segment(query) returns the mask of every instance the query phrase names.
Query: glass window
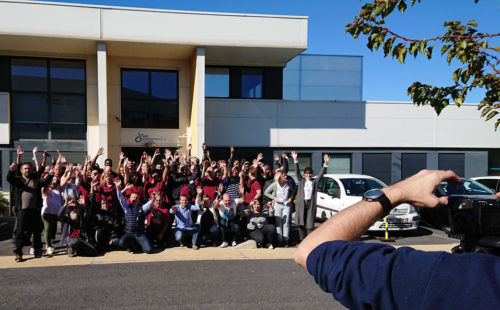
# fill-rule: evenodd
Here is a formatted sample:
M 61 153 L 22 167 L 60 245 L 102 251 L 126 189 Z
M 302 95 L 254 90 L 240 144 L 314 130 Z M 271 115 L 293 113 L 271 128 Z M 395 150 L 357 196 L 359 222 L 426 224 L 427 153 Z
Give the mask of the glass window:
M 441 170 L 451 170 L 455 172 L 458 176 L 464 176 L 464 172 L 465 162 L 464 154 L 446 153 L 440 153 L 438 156 L 438 169 Z
M 351 155 L 349 154 L 329 154 L 330 158 L 327 169 L 327 173 L 344 174 L 350 174 L 351 172 Z
M 74 93 L 85 93 L 86 84 L 85 81 L 85 62 L 79 62 L 63 60 L 55 60 L 50 62 L 50 83 L 51 91 L 55 92 Z
M 369 153 L 365 153 L 362 157 L 362 168 L 363 174 L 369 175 L 379 179 L 383 181 L 384 183 L 389 184 L 391 183 L 391 173 L 392 161 L 390 153 L 380 154 Z
M 144 70 L 122 69 L 122 101 L 121 105 L 122 123 L 122 128 L 179 128 L 178 113 L 178 71 Z
M 376 179 L 358 178 L 344 178 L 340 180 L 344 187 L 345 191 L 348 196 L 363 196 L 366 191 L 373 189 L 380 189 L 386 186 Z
M 225 98 L 229 97 L 229 68 L 206 68 L 205 85 L 205 91 L 206 97 L 221 97 Z
M 64 60 L 29 58 L 11 58 L 11 99 L 12 135 L 14 139 L 76 139 L 81 140 L 86 139 L 86 95 L 85 62 L 78 60 Z
M 263 82 L 262 69 L 249 68 L 245 68 L 241 70 L 241 98 L 262 98 L 262 88 Z
M 12 90 L 17 91 L 47 91 L 48 89 L 47 76 L 48 78 L 47 69 L 47 60 L 41 59 L 17 58 L 13 58 L 11 61 L 11 80 Z
M 324 191 L 329 195 L 336 197 L 340 197 L 340 188 L 338 184 L 335 180 L 331 178 L 327 178 Z
M 299 153 L 297 154 L 299 166 L 301 170 L 300 172 L 303 176 L 303 172 L 306 167 L 311 167 L 311 153 Z M 289 170 L 288 175 L 292 177 L 295 181 L 297 181 L 295 171 L 295 166 L 292 158 L 289 161 Z
M 317 188 L 318 193 L 319 192 L 324 192 L 324 187 L 326 180 L 327 179 L 323 177 L 323 179 L 322 177 L 318 183 Z
M 401 159 L 401 178 L 404 179 L 409 177 L 417 173 L 421 170 L 427 168 L 427 153 L 419 153 L 421 154 L 416 153 L 412 154 L 413 153 L 403 153 Z
M 496 179 L 478 179 L 474 180 L 476 181 L 491 189 L 492 190 L 496 191 L 497 187 L 498 180 Z

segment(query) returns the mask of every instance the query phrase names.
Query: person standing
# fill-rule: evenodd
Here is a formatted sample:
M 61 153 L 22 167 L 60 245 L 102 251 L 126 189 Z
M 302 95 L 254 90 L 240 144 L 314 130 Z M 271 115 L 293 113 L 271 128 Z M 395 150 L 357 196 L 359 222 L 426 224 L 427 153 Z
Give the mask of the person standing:
M 45 169 L 46 155 L 44 154 L 42 164 L 40 168 L 37 172 L 33 173 L 33 166 L 29 162 L 21 164 L 20 171 L 20 176 L 15 175 L 18 166 L 16 162 L 11 163 L 7 176 L 7 180 L 13 187 L 17 188 L 19 194 L 15 202 L 17 210 L 17 218 L 16 237 L 14 253 L 16 262 L 23 262 L 22 258 L 23 236 L 26 231 L 33 234 L 34 254 L 36 258 L 42 257 L 42 248 L 41 235 L 43 224 L 42 225 L 41 210 L 43 201 L 41 191 L 41 189 L 49 184 L 52 179 L 52 174 L 42 180 L 41 175 Z
M 296 199 L 296 207 L 295 222 L 299 227 L 299 237 L 301 242 L 314 228 L 314 222 L 315 220 L 317 203 L 316 198 L 317 184 L 323 176 L 326 170 L 330 158 L 328 154 L 324 154 L 324 164 L 318 176 L 313 180 L 313 169 L 310 167 L 306 167 L 304 171 L 304 177 L 301 175 L 296 151 L 292 151 L 291 153 L 293 160 L 294 158 L 295 171 L 298 182 L 298 187 Z
M 289 247 L 289 239 L 292 208 L 292 201 L 294 196 L 294 192 L 292 186 L 288 182 L 283 172 L 277 171 L 274 177 L 275 182 L 268 187 L 265 192 L 265 196 L 272 200 L 272 205 L 274 210 L 277 236 L 280 246 Z

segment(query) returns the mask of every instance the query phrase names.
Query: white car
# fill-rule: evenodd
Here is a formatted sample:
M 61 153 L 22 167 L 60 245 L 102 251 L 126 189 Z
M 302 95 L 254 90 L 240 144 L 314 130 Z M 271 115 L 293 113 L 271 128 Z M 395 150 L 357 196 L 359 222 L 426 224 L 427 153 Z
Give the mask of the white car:
M 327 219 L 341 210 L 350 206 L 362 200 L 363 194 L 367 191 L 373 189 L 379 189 L 387 186 L 381 181 L 373 177 L 367 175 L 349 174 L 325 174 L 322 179 L 318 182 L 317 197 L 317 207 L 316 218 L 323 219 Z M 421 218 L 415 208 L 409 204 L 405 203 L 399 205 L 391 211 L 388 217 L 389 226 L 388 229 L 392 231 L 409 230 L 417 230 Z M 384 231 L 386 226 L 383 218 L 370 227 L 369 231 Z
M 500 176 L 484 176 L 480 177 L 477 177 L 469 178 L 476 181 L 491 189 L 492 190 L 496 193 L 496 192 L 500 192 Z

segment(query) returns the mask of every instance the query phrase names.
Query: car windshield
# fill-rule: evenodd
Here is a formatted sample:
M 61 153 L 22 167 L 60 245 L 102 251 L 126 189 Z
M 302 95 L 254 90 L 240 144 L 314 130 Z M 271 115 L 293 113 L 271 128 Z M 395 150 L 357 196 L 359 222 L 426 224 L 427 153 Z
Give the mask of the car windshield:
M 438 186 L 438 190 L 440 194 L 448 196 L 455 195 L 495 195 L 490 189 L 479 183 L 475 181 L 462 178 L 463 183 L 455 185 L 449 184 L 447 182 L 443 182 Z
M 344 178 L 340 179 L 345 189 L 345 191 L 348 196 L 362 196 L 367 191 L 373 189 L 379 189 L 387 186 L 377 179 L 365 178 Z

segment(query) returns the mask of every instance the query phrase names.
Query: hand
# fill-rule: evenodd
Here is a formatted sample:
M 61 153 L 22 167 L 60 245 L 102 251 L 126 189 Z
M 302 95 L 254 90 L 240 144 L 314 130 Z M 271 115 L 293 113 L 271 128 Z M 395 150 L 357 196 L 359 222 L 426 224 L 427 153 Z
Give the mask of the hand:
M 273 158 L 275 161 L 279 161 L 279 157 L 278 154 L 274 154 L 273 157 Z
M 217 162 L 213 161 L 211 163 L 211 167 L 214 168 L 217 166 Z
M 17 163 L 15 162 L 13 162 L 10 166 L 9 168 L 11 172 L 14 172 L 17 168 Z
M 47 150 L 43 150 L 42 156 L 45 158 L 49 156 L 49 154 Z
M 120 178 L 116 178 L 114 181 L 114 185 L 115 183 L 116 188 L 120 188 L 120 187 L 122 183 L 121 179 Z
M 21 145 L 18 145 L 16 151 L 18 156 L 20 156 L 24 154 L 24 153 L 23 149 Z
M 281 158 L 286 159 L 287 155 L 286 156 L 286 152 L 282 151 L 284 152 L 281 152 Z
M 221 168 L 223 168 L 227 167 L 227 165 L 225 161 L 221 161 L 220 164 Z
M 160 152 L 159 148 L 157 148 L 154 153 L 154 156 L 158 156 L 160 153 Z
M 99 183 L 98 178 L 96 178 L 92 180 L 91 187 L 95 189 L 96 189 Z
M 172 155 L 171 151 L 167 148 L 165 148 L 164 153 L 165 158 L 167 159 L 172 157 Z
M 292 202 L 292 198 L 290 198 L 287 200 L 287 204 L 291 204 Z
M 175 205 L 171 207 L 171 211 L 172 209 L 174 213 L 177 209 L 177 205 Z
M 124 190 L 125 188 L 125 190 L 130 189 L 134 187 L 134 185 L 130 183 L 129 183 L 125 186 Z
M 96 156 L 100 156 L 104 154 L 104 147 L 100 147 L 97 152 Z M 59 151 L 58 152 L 59 154 Z
M 259 153 L 257 156 L 257 162 L 263 161 L 261 160 L 264 158 L 263 153 Z
M 298 162 L 297 158 L 298 156 L 296 152 L 297 151 L 293 151 L 292 150 L 291 155 L 294 160 L 294 162 Z
M 273 208 L 272 203 L 270 200 L 267 204 L 268 207 L 271 211 Z
M 324 154 L 323 159 L 324 157 L 324 164 L 327 165 L 328 165 L 329 159 L 330 161 L 330 156 L 328 154 Z
M 88 154 L 85 158 L 85 164 L 89 164 L 91 162 L 91 158 Z
M 435 207 L 441 204 L 446 205 L 449 197 L 445 196 L 437 198 L 434 193 L 437 187 L 442 181 L 446 181 L 452 184 L 458 184 L 463 182 L 452 170 L 445 171 L 441 170 L 423 170 L 411 177 L 382 189 L 393 205 L 395 206 L 405 202 L 411 203 L 413 205 L 419 207 Z
M 201 186 L 197 186 L 196 190 L 198 195 L 201 195 L 203 192 L 203 190 Z
M 175 152 L 173 157 L 174 161 L 177 161 L 179 158 L 179 153 L 177 152 Z
M 120 161 L 122 161 L 126 158 L 124 152 L 120 152 L 119 157 Z
M 276 198 L 275 196 L 274 200 L 277 204 L 278 203 L 280 202 L 277 196 Z
M 202 150 L 205 151 L 206 151 L 206 143 L 202 143 Z
M 205 156 L 210 157 L 210 153 L 207 149 L 206 154 L 207 155 Z
M 192 147 L 192 145 L 190 144 L 188 144 L 187 149 L 187 151 L 191 151 Z
M 60 163 L 64 164 L 65 165 L 67 164 L 66 157 L 64 155 L 60 154 Z
M 32 151 L 33 155 L 35 156 L 38 151 L 38 147 L 36 146 L 35 146 Z
M 234 150 L 235 150 L 233 146 L 230 146 L 230 153 L 233 154 L 234 154 Z

